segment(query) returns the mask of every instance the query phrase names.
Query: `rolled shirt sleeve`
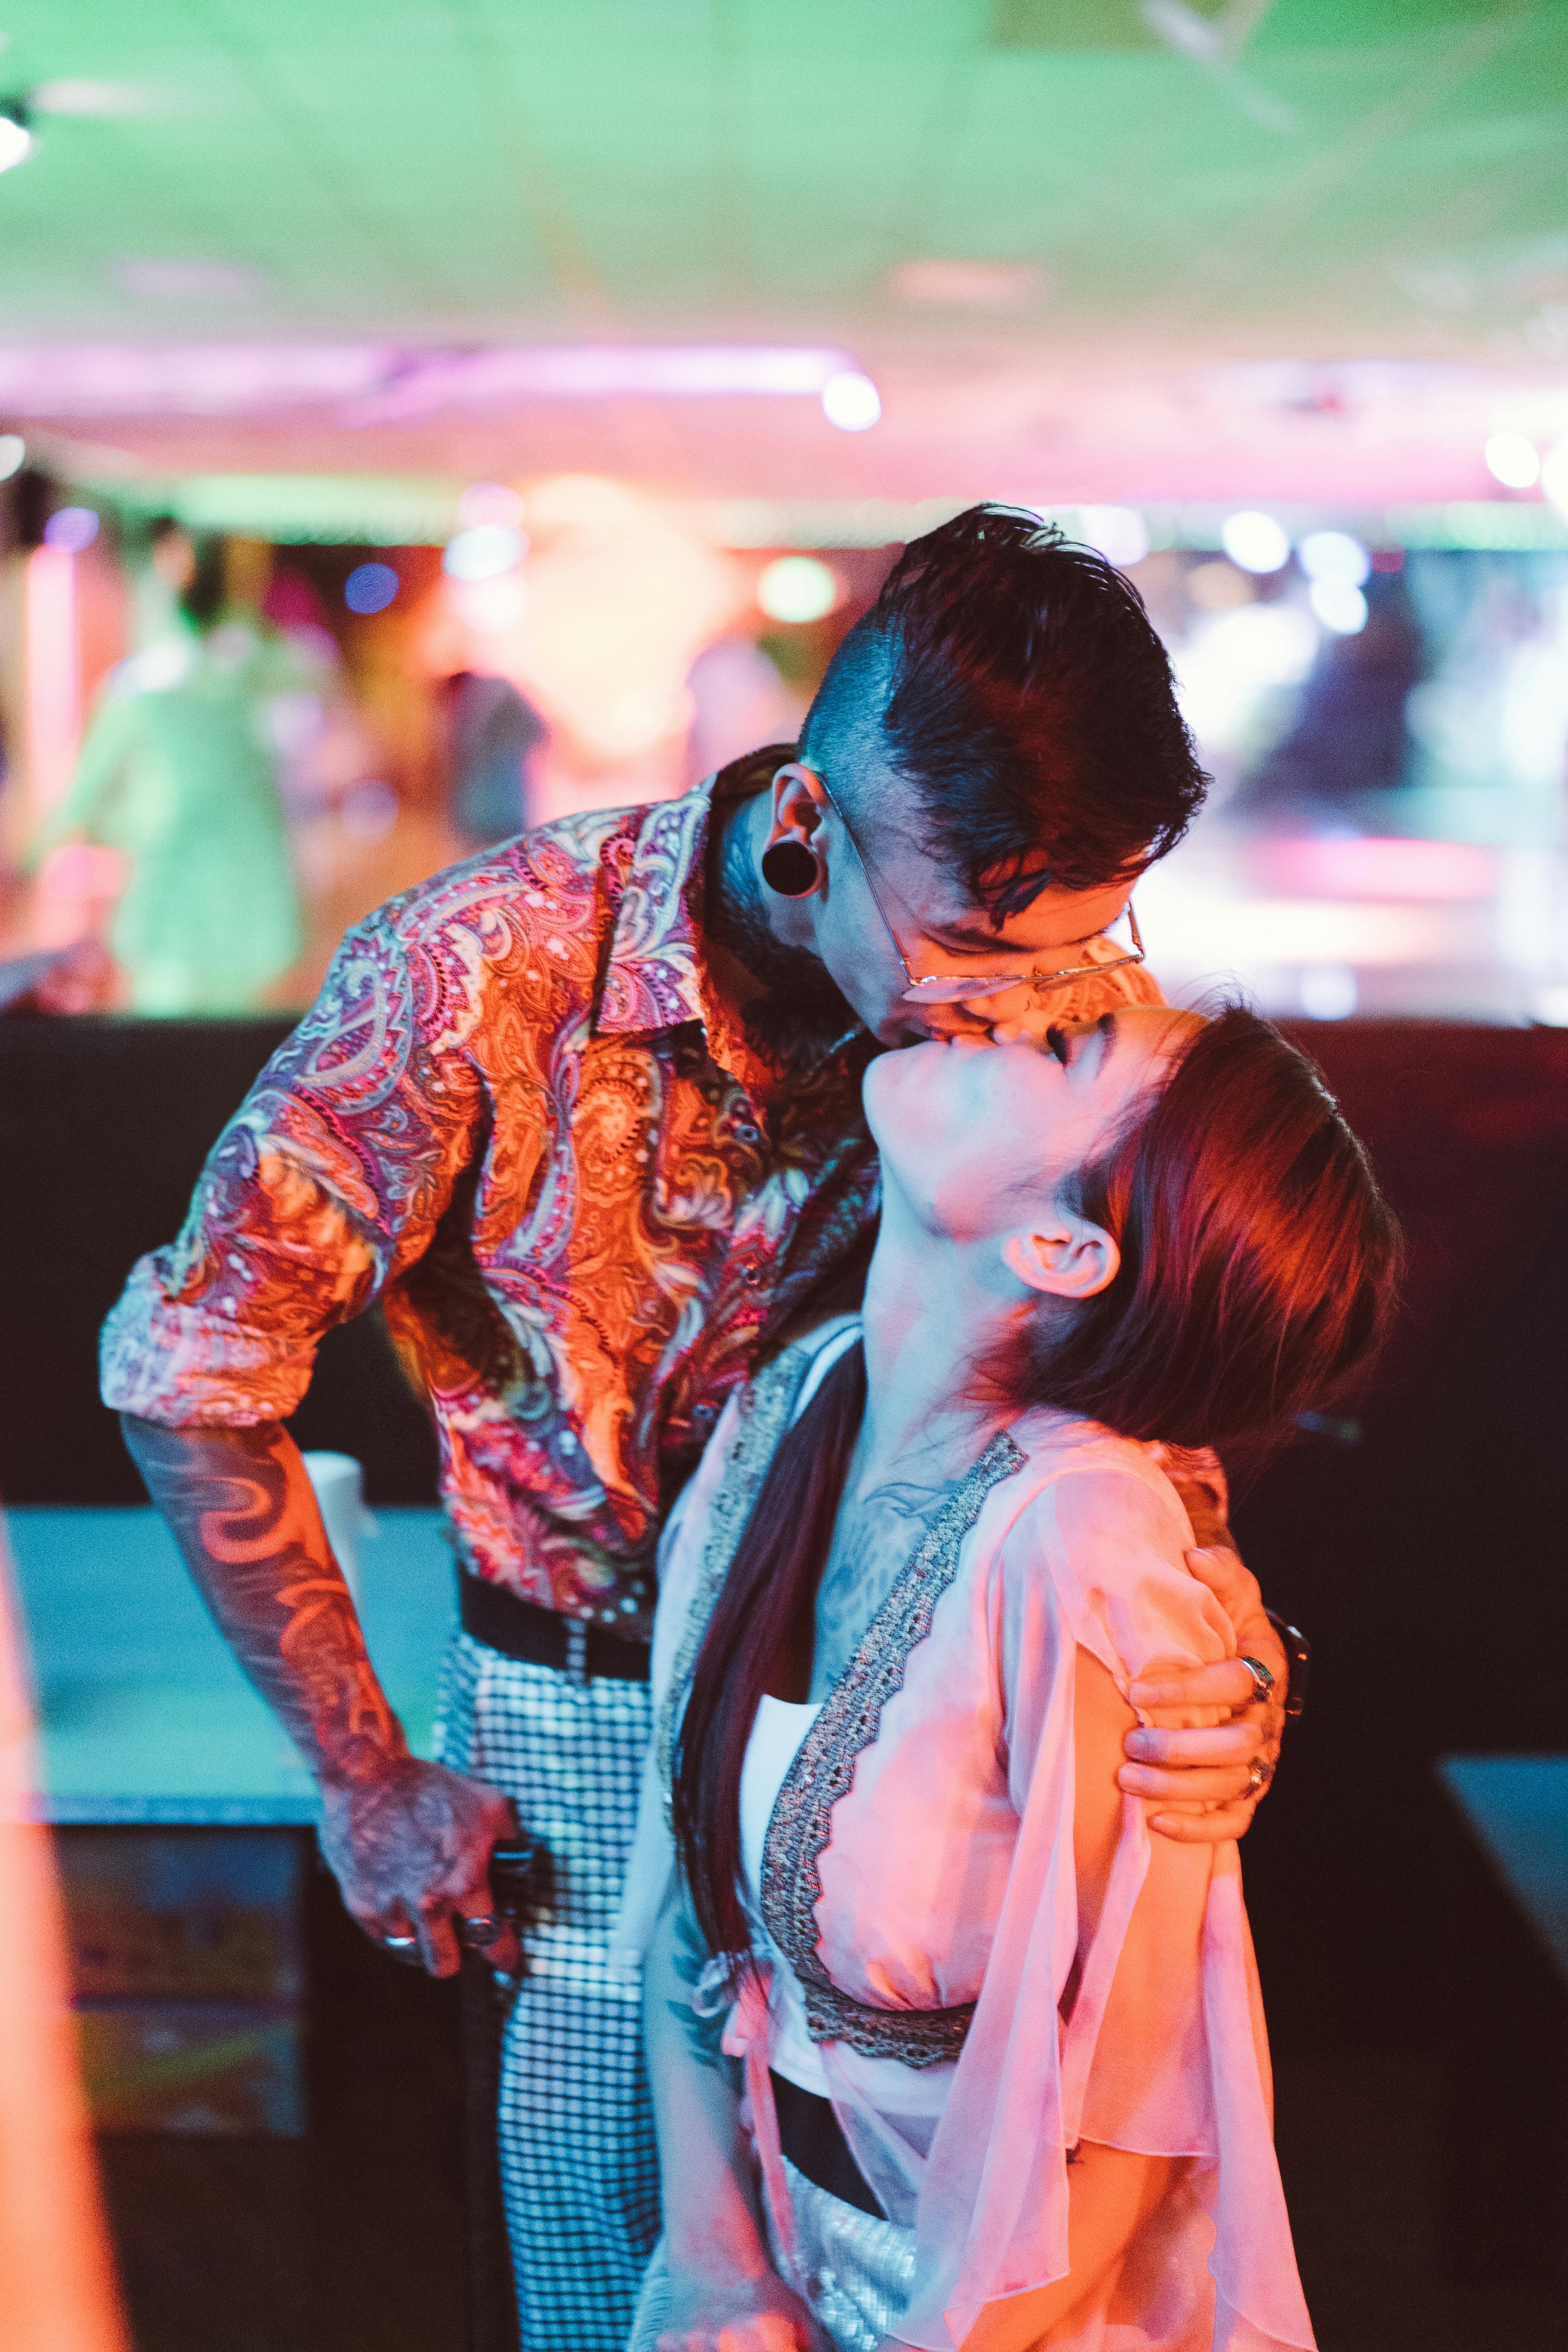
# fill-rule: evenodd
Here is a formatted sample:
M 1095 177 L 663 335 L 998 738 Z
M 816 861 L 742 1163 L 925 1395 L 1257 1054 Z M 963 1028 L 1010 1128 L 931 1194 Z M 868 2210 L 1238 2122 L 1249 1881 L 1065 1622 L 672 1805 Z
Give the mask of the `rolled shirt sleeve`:
M 363 1312 L 426 1247 L 470 1156 L 486 1106 L 485 1089 L 465 1048 L 466 1024 L 420 1012 L 392 908 L 387 908 L 346 936 L 314 1007 L 270 1061 L 208 1155 L 178 1239 L 138 1261 L 101 1336 L 101 1394 L 108 1406 L 172 1426 L 247 1425 L 289 1416 L 303 1399 L 322 1333 Z

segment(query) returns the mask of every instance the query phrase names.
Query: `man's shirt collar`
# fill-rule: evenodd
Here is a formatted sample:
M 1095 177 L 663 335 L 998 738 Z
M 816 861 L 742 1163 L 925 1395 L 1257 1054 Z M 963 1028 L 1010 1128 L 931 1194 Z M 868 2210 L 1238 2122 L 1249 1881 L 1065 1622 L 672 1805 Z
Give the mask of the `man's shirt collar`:
M 653 804 L 645 812 L 635 839 L 612 934 L 594 1026 L 600 1034 L 650 1033 L 696 1021 L 710 1025 L 709 986 L 696 921 L 701 906 L 713 780 L 709 779 L 683 797 Z

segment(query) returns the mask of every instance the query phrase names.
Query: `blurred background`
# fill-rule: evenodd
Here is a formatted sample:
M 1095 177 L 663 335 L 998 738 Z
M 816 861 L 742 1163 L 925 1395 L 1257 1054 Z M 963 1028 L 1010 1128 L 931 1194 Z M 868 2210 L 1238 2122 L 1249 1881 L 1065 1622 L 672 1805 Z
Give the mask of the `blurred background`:
M 1215 791 L 1190 839 L 1138 893 L 1152 968 L 1176 997 L 1237 981 L 1320 1056 L 1408 1224 L 1413 1254 L 1405 1323 L 1363 1406 L 1311 1428 L 1242 1495 L 1237 1524 L 1270 1596 L 1315 1636 L 1315 1697 L 1246 1853 L 1279 2069 L 1280 2141 L 1308 2288 L 1327 2352 L 1561 2352 L 1568 2195 L 1568 1723 L 1561 1486 L 1568 1363 L 1568 0 L 0 0 L 0 1471 L 40 1708 L 42 1810 L 59 1830 L 74 1999 L 136 2343 L 238 2352 L 459 2341 L 454 2021 L 438 1996 L 356 1942 L 309 1859 L 309 1790 L 207 1634 L 93 1391 L 92 1336 L 136 1252 L 170 1237 L 205 1148 L 359 917 L 470 849 L 570 810 L 675 794 L 736 752 L 791 735 L 834 648 L 908 539 L 981 498 L 1027 506 L 1126 568 L 1166 641 Z M 427 1434 L 371 1322 L 331 1336 L 299 1434 L 363 1461 L 376 1519 L 359 1558 L 373 1649 L 417 1736 L 447 1601 Z
M 902 541 L 979 497 L 1030 505 L 1123 563 L 1156 614 L 1216 790 L 1189 850 L 1145 886 L 1145 932 L 1173 984 L 1237 971 L 1268 1005 L 1326 1020 L 1362 1011 L 1568 1021 L 1562 839 L 1568 699 L 1568 299 L 1560 9 L 1487 1 L 840 0 L 822 8 L 705 0 L 312 8 L 153 0 L 132 13 L 58 0 L 9 7 L 0 58 L 0 198 L 4 941 L 13 954 L 95 937 L 114 955 L 110 1000 L 160 1011 L 304 1003 L 343 924 L 514 819 L 495 761 L 527 819 L 677 791 L 735 750 L 786 733 Z M 226 968 L 181 930 L 176 877 L 143 874 L 151 802 L 228 726 L 255 737 L 250 800 L 280 791 L 287 840 Z M 125 710 L 199 652 L 201 716 L 174 750 Z M 222 866 L 214 808 L 185 785 L 197 866 Z

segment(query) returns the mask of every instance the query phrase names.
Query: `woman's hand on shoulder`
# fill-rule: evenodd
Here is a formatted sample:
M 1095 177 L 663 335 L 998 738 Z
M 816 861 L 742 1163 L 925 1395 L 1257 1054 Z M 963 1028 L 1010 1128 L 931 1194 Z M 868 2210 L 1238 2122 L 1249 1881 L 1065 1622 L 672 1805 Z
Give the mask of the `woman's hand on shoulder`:
M 806 2303 L 771 2271 L 750 2279 L 719 2280 L 710 2273 L 681 2271 L 671 2265 L 668 2323 L 657 2338 L 657 2352 L 834 2352 L 832 2342 L 813 2315 Z
M 1232 1622 L 1240 1655 L 1209 1666 L 1147 1670 L 1128 1694 L 1135 1706 L 1167 1721 L 1140 1725 L 1128 1733 L 1118 1782 L 1123 1790 L 1163 1806 L 1149 1816 L 1149 1827 L 1179 1843 L 1218 1843 L 1244 1836 L 1273 1775 L 1280 1748 L 1289 1668 L 1282 1644 L 1263 1610 L 1260 1589 L 1234 1549 L 1219 1544 L 1185 1554 L 1190 1571 L 1214 1593 Z M 1256 1659 L 1273 1676 L 1273 1689 L 1261 1701 L 1244 1655 Z

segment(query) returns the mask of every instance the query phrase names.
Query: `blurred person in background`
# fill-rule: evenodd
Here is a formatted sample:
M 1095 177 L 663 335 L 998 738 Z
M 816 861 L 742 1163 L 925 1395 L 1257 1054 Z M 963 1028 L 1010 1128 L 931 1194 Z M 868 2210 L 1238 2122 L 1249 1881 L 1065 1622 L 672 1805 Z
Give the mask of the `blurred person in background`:
M 303 656 L 260 614 L 272 559 L 266 542 L 229 537 L 195 544 L 174 525 L 155 530 L 153 565 L 178 593 L 174 630 L 111 672 L 68 790 L 35 845 L 34 860 L 75 839 L 122 851 L 129 875 L 110 926 L 109 945 L 125 972 L 130 1010 L 150 1015 L 234 1014 L 254 1010 L 300 953 L 301 918 L 268 712 L 273 698 L 297 691 L 304 679 Z
M 450 776 L 449 816 L 453 826 L 472 851 L 495 846 L 526 829 L 535 793 L 531 771 L 549 735 L 543 719 L 510 679 L 464 669 L 444 677 L 438 688 Z
M 517 1815 L 552 1851 L 554 1888 L 505 2032 L 500 2126 L 509 2222 L 529 2352 L 620 2352 L 658 2221 L 657 2173 L 636 1996 L 609 1955 L 649 1734 L 648 1655 L 660 1526 L 733 1392 L 795 1330 L 858 1296 L 878 1212 L 879 1171 L 859 1086 L 875 1054 L 936 1036 L 1016 1037 L 1160 995 L 1143 967 L 1129 898 L 1137 875 L 1180 840 L 1205 789 L 1161 644 L 1126 579 L 1026 516 L 983 507 L 911 545 L 835 658 L 795 745 L 770 746 L 673 802 L 568 816 L 405 893 L 346 938 L 317 1005 L 269 1064 L 211 1154 L 180 1239 L 139 1262 L 104 1332 L 103 1393 L 224 1633 L 320 1780 L 323 1845 L 353 1916 L 389 1948 L 448 1976 L 465 1940 L 509 1967 L 517 1956 L 488 1886 L 489 1850 Z M 381 1689 L 287 1421 L 303 1397 L 322 1334 L 377 1302 L 437 1423 L 461 1610 L 444 1677 L 437 1763 L 414 1758 Z M 1176 1841 L 1226 1841 L 1245 1830 L 1277 1750 L 1287 1662 L 1241 1563 L 1219 1549 L 1194 1558 L 1268 1677 L 1233 1727 L 1131 1734 L 1128 1786 L 1164 1805 L 1154 1824 Z M 1214 1475 L 1198 1468 L 1184 1487 L 1196 1541 L 1226 1542 Z

